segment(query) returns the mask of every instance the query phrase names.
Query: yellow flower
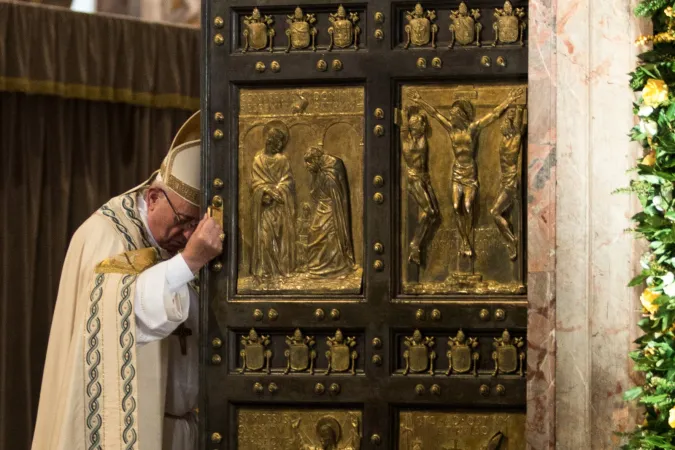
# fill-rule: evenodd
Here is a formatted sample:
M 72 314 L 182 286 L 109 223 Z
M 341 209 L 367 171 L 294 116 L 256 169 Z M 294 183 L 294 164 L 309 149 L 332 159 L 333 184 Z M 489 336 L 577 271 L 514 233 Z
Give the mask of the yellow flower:
M 669 412 L 669 416 L 668 423 L 671 428 L 675 428 L 675 407 L 673 407 Z
M 672 6 L 668 6 L 668 7 L 664 9 L 664 12 L 667 17 L 673 17 L 673 10 Z
M 658 293 L 656 293 L 647 288 L 643 292 L 640 298 L 641 303 L 644 308 L 648 313 L 653 314 L 658 311 L 658 305 L 654 304 L 654 301 L 661 295 Z
M 668 87 L 663 80 L 649 79 L 643 89 L 642 93 L 643 103 L 648 106 L 655 107 L 660 105 L 668 100 Z
M 653 38 L 653 36 L 647 35 L 640 35 L 635 41 L 635 45 L 640 45 L 644 46 L 651 42 Z
M 654 150 L 651 150 L 648 154 L 643 157 L 641 164 L 644 165 L 649 166 L 653 166 L 656 162 L 656 154 Z

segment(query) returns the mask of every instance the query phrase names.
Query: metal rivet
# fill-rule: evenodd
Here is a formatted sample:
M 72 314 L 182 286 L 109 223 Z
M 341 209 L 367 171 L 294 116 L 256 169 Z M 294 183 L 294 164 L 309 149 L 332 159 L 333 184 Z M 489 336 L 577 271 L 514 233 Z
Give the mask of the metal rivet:
M 417 68 L 421 69 L 425 69 L 427 67 L 427 63 L 425 58 L 420 57 L 419 59 L 418 57 L 416 64 Z
M 373 434 L 370 439 L 372 444 L 378 446 L 381 444 L 381 437 L 377 434 Z
M 334 59 L 332 63 L 332 68 L 334 71 L 338 71 L 342 70 L 343 66 L 342 62 L 338 59 Z
M 263 393 L 264 389 L 263 385 L 261 383 L 257 382 L 255 384 L 254 382 L 253 389 L 254 393 L 259 394 Z
M 415 314 L 415 316 L 416 320 L 421 321 L 425 320 L 425 311 L 422 309 L 418 309 Z
M 376 40 L 383 40 L 384 36 L 384 32 L 380 29 L 376 29 L 374 33 L 374 38 L 375 36 Z
M 323 72 L 327 70 L 327 64 L 325 60 L 319 60 L 316 66 L 317 70 Z
M 374 339 L 373 337 L 372 344 L 373 348 L 378 349 L 380 349 L 382 346 L 382 342 L 380 338 L 379 337 L 375 337 Z
M 442 66 L 442 60 L 438 57 L 434 57 L 432 60 L 432 67 L 438 69 L 440 69 Z
M 384 112 L 382 108 L 376 108 L 374 112 L 374 116 L 376 119 L 380 119 L 380 120 L 384 118 Z
M 439 385 L 437 384 L 435 384 L 431 386 L 430 391 L 433 395 L 438 396 L 440 396 L 441 392 L 441 389 Z
M 213 348 L 216 349 L 221 348 L 222 346 L 222 341 L 221 339 L 216 337 L 216 338 L 213 339 L 211 343 Z
M 274 309 L 270 309 L 268 312 L 268 316 L 269 320 L 274 321 L 276 321 L 279 315 L 277 311 Z
M 223 131 L 219 129 L 216 129 L 213 134 L 213 138 L 216 140 L 220 140 L 223 139 L 224 135 Z
M 216 34 L 214 37 L 214 43 L 219 46 L 223 45 L 224 43 L 224 38 L 222 34 Z
M 222 359 L 220 355 L 212 355 L 211 362 L 215 365 L 219 365 L 222 361 Z
M 317 383 L 314 388 L 314 392 L 318 395 L 320 395 L 324 394 L 325 390 L 325 386 L 321 383 Z
M 384 202 L 384 198 L 383 194 L 378 192 L 374 194 L 373 199 L 376 203 L 381 204 Z
M 218 16 L 217 15 L 214 19 L 214 26 L 217 28 L 222 28 L 224 25 L 224 21 L 222 17 Z
M 382 359 L 380 355 L 374 355 L 371 360 L 372 360 L 372 363 L 377 366 L 381 366 L 382 364 Z
M 488 56 L 486 55 L 481 58 L 481 65 L 485 67 L 490 67 L 491 65 L 491 58 Z
M 415 393 L 418 395 L 423 395 L 425 392 L 425 388 L 423 385 L 419 384 L 415 386 Z
M 325 318 L 325 314 L 323 309 L 316 309 L 314 313 L 315 318 L 320 321 L 324 319 Z
M 341 391 L 341 388 L 339 384 L 335 383 L 332 383 L 330 387 L 330 393 L 334 395 L 338 395 Z
M 504 57 L 502 56 L 498 56 L 496 60 L 497 65 L 501 66 L 502 67 L 506 67 L 506 61 Z
M 502 309 L 497 309 L 494 314 L 495 320 L 499 321 L 503 321 L 505 318 L 506 314 L 504 310 Z
M 340 311 L 337 309 L 332 309 L 330 313 L 330 316 L 332 320 L 339 320 L 340 316 Z
M 275 61 L 272 61 L 270 65 L 270 69 L 275 73 L 280 71 L 280 66 L 279 62 Z
M 277 384 L 273 382 L 269 384 L 268 387 L 269 392 L 273 394 L 274 393 L 278 391 L 278 386 L 276 385 Z
M 222 207 L 223 205 L 223 200 L 221 196 L 219 195 L 214 195 L 211 202 L 213 206 L 218 207 Z
M 262 321 L 264 315 L 263 314 L 262 310 L 258 309 L 255 309 L 253 313 L 253 317 L 255 321 Z
M 221 189 L 224 187 L 224 183 L 222 179 L 218 178 L 215 178 L 213 181 L 213 187 L 216 189 Z
M 374 17 L 375 22 L 378 23 L 383 23 L 384 21 L 384 14 L 381 12 L 375 12 Z
M 377 126 L 376 124 L 373 130 L 375 135 L 379 137 L 383 136 L 385 133 L 384 127 L 383 126 L 378 124 Z
M 378 272 L 383 270 L 384 268 L 384 262 L 381 260 L 375 260 L 373 264 L 373 268 Z
M 215 121 L 219 123 L 223 123 L 225 118 L 222 112 L 216 112 L 214 115 L 214 117 Z
M 434 321 L 440 321 L 442 316 L 440 310 L 436 309 L 433 309 L 431 313 L 431 319 Z
M 484 384 L 480 386 L 479 391 L 482 396 L 488 396 L 490 392 L 490 387 L 487 385 Z
M 384 184 L 384 180 L 382 176 L 380 175 L 376 175 L 373 179 L 373 185 L 376 187 L 382 187 Z
M 497 393 L 501 396 L 505 395 L 506 391 L 505 387 L 503 385 L 499 384 L 496 387 L 496 389 Z
M 212 272 L 217 273 L 221 271 L 223 267 L 223 265 L 221 262 L 217 261 L 212 264 L 211 267 Z
M 266 67 L 264 63 L 260 61 L 255 64 L 255 70 L 262 73 L 263 72 L 265 71 Z
M 384 251 L 384 247 L 382 243 L 378 242 L 376 242 L 373 246 L 373 250 L 378 254 L 382 254 Z
M 480 319 L 484 321 L 488 321 L 490 318 L 490 312 L 486 309 L 481 309 L 480 313 L 479 314 Z
M 222 441 L 222 437 L 220 433 L 214 432 L 211 436 L 211 442 L 214 443 L 219 443 Z

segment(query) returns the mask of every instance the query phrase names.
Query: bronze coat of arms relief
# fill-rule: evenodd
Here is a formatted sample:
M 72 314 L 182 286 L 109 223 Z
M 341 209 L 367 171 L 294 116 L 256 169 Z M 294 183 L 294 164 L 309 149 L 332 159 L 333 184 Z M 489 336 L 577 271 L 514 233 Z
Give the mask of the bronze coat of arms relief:
M 425 12 L 421 4 L 417 3 L 412 11 L 406 12 L 406 18 L 408 22 L 404 29 L 407 35 L 407 40 L 404 46 L 405 50 L 409 48 L 411 43 L 416 46 L 420 47 L 428 45 L 430 42 L 432 48 L 436 48 L 436 36 L 438 32 L 438 25 L 434 23 L 436 18 L 436 14 L 434 10 L 428 10 Z
M 511 2 L 507 0 L 502 8 L 495 9 L 494 16 L 496 20 L 493 24 L 493 28 L 495 33 L 495 37 L 492 46 L 499 44 L 513 44 L 518 42 L 520 46 L 524 46 L 524 32 L 526 25 L 526 16 L 524 8 L 514 8 Z
M 263 50 L 269 47 L 269 52 L 273 52 L 273 39 L 275 35 L 275 31 L 272 27 L 274 20 L 271 16 L 262 16 L 258 8 L 254 8 L 251 16 L 245 16 L 244 20 L 245 28 L 243 32 L 245 42 L 243 52 L 245 53 L 250 50 Z
M 329 52 L 335 47 L 343 49 L 353 45 L 354 50 L 358 50 L 358 38 L 361 31 L 358 25 L 359 19 L 358 13 L 354 12 L 347 13 L 346 9 L 340 4 L 336 13 L 330 14 L 329 19 L 332 25 L 327 29 L 331 39 L 328 49 Z
M 469 10 L 465 2 L 461 2 L 458 9 L 450 12 L 450 24 L 449 29 L 451 33 L 450 38 L 449 48 L 453 48 L 455 41 L 463 46 L 474 44 L 480 48 L 481 44 L 480 33 L 482 29 L 482 24 L 477 21 L 481 18 L 480 10 L 476 9 Z
M 317 29 L 313 26 L 316 21 L 315 14 L 304 14 L 301 8 L 297 7 L 292 15 L 288 15 L 286 20 L 289 26 L 286 32 L 288 40 L 288 44 L 286 52 L 290 52 L 291 48 L 300 50 L 305 49 L 311 46 L 312 51 L 316 51 L 315 38 L 317 34 Z

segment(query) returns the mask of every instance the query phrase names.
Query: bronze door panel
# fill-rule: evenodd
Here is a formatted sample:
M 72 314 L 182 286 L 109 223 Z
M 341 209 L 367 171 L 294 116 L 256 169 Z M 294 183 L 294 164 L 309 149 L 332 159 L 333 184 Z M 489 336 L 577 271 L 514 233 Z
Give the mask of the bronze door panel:
M 416 3 L 375 0 L 339 4 L 323 0 L 298 5 L 272 0 L 257 4 L 242 0 L 204 1 L 203 142 L 204 206 L 217 209 L 225 224 L 225 251 L 200 278 L 203 301 L 200 430 L 201 448 L 234 450 L 491 449 L 512 450 L 525 448 L 524 428 L 527 333 L 526 218 L 527 16 L 526 1 L 480 0 Z

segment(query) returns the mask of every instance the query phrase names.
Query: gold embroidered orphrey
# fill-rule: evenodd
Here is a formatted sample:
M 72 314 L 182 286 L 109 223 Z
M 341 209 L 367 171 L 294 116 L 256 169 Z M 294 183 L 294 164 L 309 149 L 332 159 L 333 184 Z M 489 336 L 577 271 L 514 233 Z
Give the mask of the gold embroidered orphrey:
M 427 371 L 430 375 L 434 375 L 434 362 L 436 358 L 436 352 L 432 349 L 435 345 L 435 337 L 424 337 L 419 330 L 415 330 L 412 337 L 405 337 L 404 344 L 407 348 L 404 352 L 403 357 L 406 364 L 402 375 L 407 375 L 410 373 L 421 373 Z
M 458 9 L 451 11 L 449 18 L 451 23 L 449 27 L 451 34 L 450 42 L 448 47 L 453 49 L 455 41 L 464 46 L 474 44 L 481 47 L 480 33 L 482 29 L 482 24 L 478 21 L 481 16 L 479 9 L 472 9 L 470 12 L 465 2 L 461 2 Z
M 284 353 L 287 360 L 287 365 L 284 374 L 292 372 L 303 372 L 309 369 L 310 376 L 314 374 L 314 365 L 317 354 L 314 348 L 316 342 L 314 336 L 304 336 L 300 329 L 296 329 L 292 336 L 287 336 L 286 343 L 288 347 Z
M 355 375 L 355 362 L 358 357 L 358 352 L 353 348 L 357 345 L 355 337 L 349 337 L 345 338 L 341 330 L 338 329 L 334 337 L 328 337 L 327 341 L 329 348 L 325 355 L 328 361 L 328 367 L 325 374 L 329 374 L 332 372 L 345 372 L 349 371 L 352 375 Z
M 436 48 L 436 35 L 438 31 L 438 25 L 433 23 L 436 18 L 436 14 L 434 10 L 427 10 L 425 14 L 423 7 L 419 3 L 415 5 L 414 10 L 406 12 L 406 18 L 408 22 L 404 29 L 407 35 L 407 41 L 403 48 L 408 49 L 411 43 L 416 46 L 426 46 L 431 42 L 432 48 Z
M 247 336 L 242 336 L 241 342 L 243 349 L 239 352 L 242 359 L 242 366 L 239 370 L 240 374 L 247 371 L 258 372 L 264 370 L 268 375 L 270 372 L 270 362 L 273 352 L 266 347 L 270 344 L 269 336 L 258 335 L 255 329 L 252 328 Z
M 467 338 L 461 328 L 455 337 L 448 339 L 448 350 L 447 355 L 449 362 L 449 367 L 446 373 L 449 377 L 452 373 L 463 374 L 470 372 L 477 377 L 477 365 L 480 355 L 476 350 L 479 344 L 477 338 Z
M 359 20 L 358 12 L 350 12 L 348 17 L 344 7 L 340 5 L 336 13 L 329 14 L 329 20 L 333 25 L 327 29 L 331 39 L 328 51 L 331 51 L 334 46 L 338 48 L 347 48 L 353 44 L 354 50 L 358 50 L 358 38 L 361 30 L 357 24 Z
M 273 17 L 267 15 L 263 17 L 258 8 L 254 8 L 251 16 L 245 16 L 244 23 L 246 28 L 243 32 L 245 43 L 243 51 L 245 53 L 251 49 L 256 50 L 263 50 L 269 47 L 269 52 L 273 52 L 273 42 L 275 34 L 275 30 L 271 26 L 274 22 Z
M 524 377 L 523 365 L 525 357 L 525 352 L 523 351 L 524 343 L 522 337 L 512 338 L 508 330 L 503 331 L 501 338 L 494 338 L 493 345 L 495 349 L 492 355 L 495 365 L 492 375 L 496 376 L 499 374 L 511 374 L 517 371 L 519 376 Z
M 493 28 L 495 33 L 495 37 L 492 46 L 499 44 L 512 44 L 518 42 L 520 46 L 524 46 L 524 31 L 526 24 L 524 8 L 513 8 L 511 2 L 507 0 L 503 8 L 496 8 L 494 12 L 494 16 L 496 20 L 493 24 Z
M 285 32 L 288 39 L 288 44 L 286 52 L 290 52 L 291 48 L 296 49 L 304 49 L 310 46 L 313 51 L 316 51 L 315 38 L 317 34 L 317 30 L 313 25 L 316 21 L 315 14 L 308 14 L 304 15 L 302 10 L 300 7 L 296 7 L 294 14 L 286 16 L 289 27 Z

